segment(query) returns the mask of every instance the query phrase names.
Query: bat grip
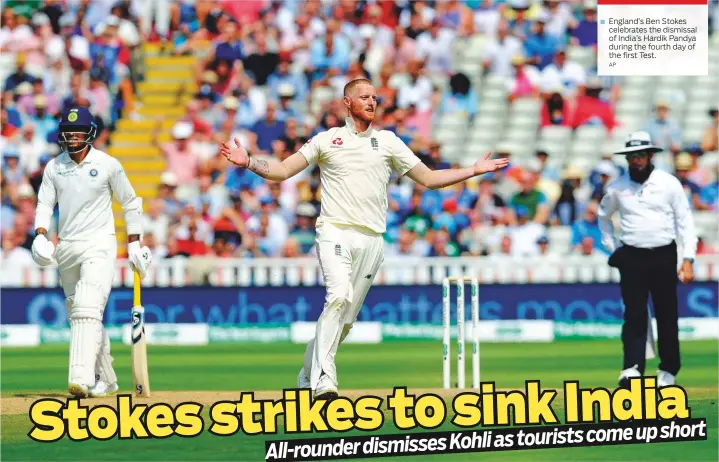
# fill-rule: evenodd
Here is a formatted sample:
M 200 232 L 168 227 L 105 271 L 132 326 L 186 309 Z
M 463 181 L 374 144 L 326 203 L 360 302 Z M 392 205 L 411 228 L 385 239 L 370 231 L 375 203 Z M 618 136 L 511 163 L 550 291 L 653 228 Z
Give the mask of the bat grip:
M 141 281 L 139 273 L 137 271 L 133 271 L 134 275 L 133 291 L 133 306 L 141 306 Z

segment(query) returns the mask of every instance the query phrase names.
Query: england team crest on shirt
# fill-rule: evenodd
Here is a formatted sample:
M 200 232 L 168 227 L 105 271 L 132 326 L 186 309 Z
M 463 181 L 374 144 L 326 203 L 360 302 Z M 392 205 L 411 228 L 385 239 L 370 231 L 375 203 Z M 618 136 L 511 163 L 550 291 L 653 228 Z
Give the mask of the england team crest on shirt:
M 91 169 L 89 173 L 90 177 L 95 178 L 98 174 L 98 173 L 97 169 L 93 169 L 95 168 Z

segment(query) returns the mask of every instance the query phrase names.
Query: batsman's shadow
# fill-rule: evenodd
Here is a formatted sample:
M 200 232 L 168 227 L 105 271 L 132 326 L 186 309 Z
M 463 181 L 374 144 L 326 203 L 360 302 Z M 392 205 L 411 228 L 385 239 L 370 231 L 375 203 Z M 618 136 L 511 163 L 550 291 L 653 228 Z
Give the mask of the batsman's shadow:
M 12 394 L 11 397 L 26 398 L 65 398 L 72 397 L 67 393 L 48 392 L 46 393 L 20 393 Z

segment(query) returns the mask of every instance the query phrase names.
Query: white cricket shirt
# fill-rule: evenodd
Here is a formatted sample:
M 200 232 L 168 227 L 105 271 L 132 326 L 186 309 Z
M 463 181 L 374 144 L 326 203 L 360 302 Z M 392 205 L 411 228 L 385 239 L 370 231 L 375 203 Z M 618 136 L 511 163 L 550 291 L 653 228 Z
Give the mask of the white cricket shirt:
M 326 222 L 336 224 L 358 226 L 379 234 L 386 232 L 386 221 L 388 206 L 388 184 L 393 170 L 402 175 L 422 161 L 393 133 L 386 130 L 375 130 L 370 126 L 365 132 L 358 132 L 352 120 L 347 117 L 345 126 L 333 128 L 318 134 L 308 141 L 299 151 L 305 157 L 309 164 L 317 163 L 320 169 L 321 185 L 321 210 L 318 223 Z
M 60 240 L 75 241 L 89 240 L 95 236 L 115 235 L 115 228 L 112 201 L 113 193 L 122 206 L 125 218 L 128 235 L 141 234 L 142 199 L 137 197 L 119 161 L 104 152 L 91 148 L 84 160 L 79 165 L 66 153 L 62 153 L 47 164 L 39 192 L 35 220 L 35 229 L 42 227 L 48 230 L 55 204 L 59 205 L 59 236 Z
M 694 258 L 696 254 L 697 238 L 689 202 L 679 180 L 670 174 L 655 168 L 643 185 L 633 182 L 625 175 L 608 185 L 606 193 L 600 204 L 598 216 L 602 237 L 602 242 L 609 251 L 613 251 L 618 245 L 615 238 L 611 217 L 617 210 L 620 214 L 620 239 L 624 244 L 640 248 L 654 248 L 667 245 L 678 238 L 682 246 L 683 258 Z

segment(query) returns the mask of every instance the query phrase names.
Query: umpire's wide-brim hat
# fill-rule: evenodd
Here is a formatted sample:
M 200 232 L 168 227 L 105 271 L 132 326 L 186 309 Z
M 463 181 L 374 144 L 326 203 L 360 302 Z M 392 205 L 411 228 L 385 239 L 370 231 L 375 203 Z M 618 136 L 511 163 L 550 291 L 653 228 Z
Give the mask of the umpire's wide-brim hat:
M 651 136 L 646 131 L 638 131 L 630 134 L 625 143 L 625 147 L 614 152 L 614 154 L 621 155 L 625 155 L 637 152 L 645 152 L 654 153 L 663 151 L 664 149 L 654 146 L 651 140 Z

